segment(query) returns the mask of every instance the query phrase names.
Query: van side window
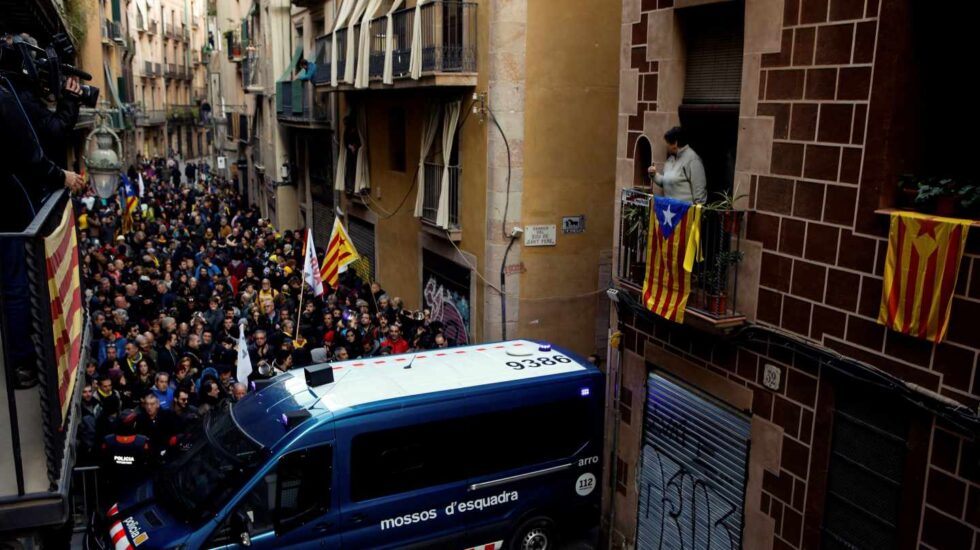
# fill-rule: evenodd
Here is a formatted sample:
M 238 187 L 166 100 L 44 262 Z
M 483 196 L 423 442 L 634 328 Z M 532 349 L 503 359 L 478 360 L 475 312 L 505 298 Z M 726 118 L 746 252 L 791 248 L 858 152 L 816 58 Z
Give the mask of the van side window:
M 324 445 L 291 453 L 282 457 L 277 466 L 278 485 L 276 495 L 276 510 L 274 517 L 277 533 L 281 533 L 295 528 L 327 512 L 330 506 L 332 483 L 332 446 Z
M 586 399 L 573 399 L 442 421 L 419 424 L 360 434 L 353 438 L 351 452 L 351 499 L 360 501 L 471 478 L 493 474 L 572 456 L 587 440 L 590 422 Z

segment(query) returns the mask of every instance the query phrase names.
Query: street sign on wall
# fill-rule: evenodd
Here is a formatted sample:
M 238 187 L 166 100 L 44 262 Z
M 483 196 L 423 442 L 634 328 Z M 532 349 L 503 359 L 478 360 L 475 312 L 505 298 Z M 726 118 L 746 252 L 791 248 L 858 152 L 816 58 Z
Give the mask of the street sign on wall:
M 553 224 L 549 225 L 526 225 L 524 235 L 524 246 L 528 247 L 543 246 L 552 246 L 556 245 L 557 226 Z

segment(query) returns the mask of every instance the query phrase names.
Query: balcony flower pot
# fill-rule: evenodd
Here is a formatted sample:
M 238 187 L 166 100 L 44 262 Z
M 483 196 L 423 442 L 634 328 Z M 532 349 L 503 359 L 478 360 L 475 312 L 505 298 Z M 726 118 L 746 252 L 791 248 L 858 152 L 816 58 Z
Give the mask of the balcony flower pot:
M 727 311 L 727 293 L 717 293 L 719 294 L 707 293 L 707 311 L 712 314 L 718 316 L 724 315 Z
M 722 223 L 723 230 L 728 234 L 734 234 L 738 233 L 740 226 L 740 218 L 737 211 L 731 210 L 725 210 L 720 213 L 720 216 Z
M 718 216 L 722 223 L 723 230 L 728 234 L 735 234 L 739 231 L 740 225 L 740 217 L 736 207 L 736 202 L 748 196 L 747 194 L 739 194 L 737 185 L 731 192 L 725 191 L 718 193 L 719 199 L 709 204 L 705 205 L 705 210 L 718 212 Z

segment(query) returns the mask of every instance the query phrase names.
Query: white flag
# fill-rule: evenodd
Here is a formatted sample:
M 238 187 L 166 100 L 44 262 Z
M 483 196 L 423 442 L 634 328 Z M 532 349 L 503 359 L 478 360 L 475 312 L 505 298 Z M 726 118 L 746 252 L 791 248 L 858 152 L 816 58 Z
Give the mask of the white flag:
M 248 384 L 248 377 L 252 372 L 252 367 L 250 357 L 248 351 L 248 345 L 245 336 L 245 326 L 246 322 L 244 320 L 239 324 L 240 334 L 238 341 L 238 350 L 236 376 L 237 382 Z
M 313 291 L 315 296 L 320 296 L 324 293 L 323 284 L 318 261 L 313 240 L 312 230 L 308 229 L 306 244 L 306 250 L 303 273 L 305 283 L 308 284 Z
M 142 173 L 138 173 L 138 187 L 139 197 L 143 197 L 144 195 L 145 188 L 144 187 L 144 182 L 142 177 Z

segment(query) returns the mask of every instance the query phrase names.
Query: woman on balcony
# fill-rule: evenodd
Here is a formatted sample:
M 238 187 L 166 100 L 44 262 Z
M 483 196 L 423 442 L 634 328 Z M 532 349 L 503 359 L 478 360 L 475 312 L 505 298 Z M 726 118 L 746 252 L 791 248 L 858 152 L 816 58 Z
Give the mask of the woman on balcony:
M 682 129 L 680 126 L 669 129 L 663 136 L 667 146 L 668 157 L 664 165 L 663 175 L 658 172 L 653 162 L 648 169 L 648 173 L 652 181 L 663 189 L 664 195 L 670 198 L 695 203 L 706 203 L 706 181 L 704 169 L 701 159 L 689 145 Z

